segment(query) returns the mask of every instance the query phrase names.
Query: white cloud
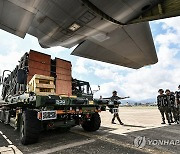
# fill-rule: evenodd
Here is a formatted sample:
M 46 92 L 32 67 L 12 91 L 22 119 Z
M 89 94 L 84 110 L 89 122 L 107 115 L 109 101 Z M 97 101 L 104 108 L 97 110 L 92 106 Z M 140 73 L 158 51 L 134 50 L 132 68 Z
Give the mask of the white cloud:
M 179 28 L 180 22 L 179 17 L 173 17 L 175 18 L 171 18 L 159 20 L 155 21 L 155 23 L 163 23 L 163 27 L 161 27 L 167 30 L 168 30 L 172 28 L 177 31 L 180 31 L 180 26 Z
M 26 51 L 12 51 L 14 52 L 10 52 L 5 55 L 0 55 L 0 70 L 2 71 L 6 69 L 10 70 L 12 71 L 18 63 L 18 61 L 22 56 L 25 52 Z
M 166 47 L 167 48 L 164 47 L 160 48 L 158 54 L 159 60 L 158 64 L 154 65 L 150 67 L 145 67 L 138 70 L 133 70 L 132 72 L 128 73 L 125 75 L 119 75 L 117 72 L 117 76 L 112 76 L 113 80 L 113 81 L 102 85 L 101 91 L 94 96 L 99 97 L 98 95 L 109 96 L 112 92 L 112 91 L 116 89 L 119 93 L 120 96 L 126 96 L 130 95 L 131 99 L 136 100 L 141 100 L 151 98 L 156 98 L 157 92 L 159 88 L 163 88 L 164 89 L 168 88 L 172 90 L 176 90 L 177 85 L 179 84 L 180 70 L 178 59 L 176 59 L 177 51 Z M 100 74 L 102 74 L 101 78 L 104 78 L 104 75 L 105 74 L 101 73 L 97 75 L 100 77 Z M 105 69 L 102 71 L 106 71 L 106 70 L 106 67 Z M 107 72 L 109 72 L 112 70 L 108 70 Z
M 169 46 L 171 44 L 177 44 L 178 45 L 179 44 L 180 36 L 180 35 L 176 35 L 180 33 L 176 33 L 168 32 L 166 34 L 162 34 L 158 35 L 155 39 L 156 43 L 160 43 L 158 44 Z
M 164 34 L 160 34 L 156 37 L 155 41 L 160 44 L 168 46 L 171 44 L 175 44 L 179 46 L 180 46 L 179 42 L 180 38 L 180 17 L 175 17 L 173 18 L 164 19 L 157 21 L 153 22 L 155 23 L 159 23 L 157 24 L 161 23 L 162 25 L 162 29 L 166 31 L 166 33 Z
M 85 66 L 88 65 L 88 60 L 84 58 L 79 58 L 81 57 L 77 58 L 77 60 L 75 66 L 73 66 L 73 72 L 77 73 L 78 74 L 85 74 L 89 73 L 89 71 L 87 67 Z
M 105 98 L 110 97 L 112 95 L 112 91 L 116 90 L 116 92 L 117 90 L 119 94 L 124 95 L 124 91 L 122 86 L 121 88 L 121 85 L 117 84 L 118 83 L 111 81 L 113 82 L 105 83 L 100 85 L 100 91 L 96 92 L 94 95 L 95 98 L 100 98 L 98 97 L 103 96 Z M 93 87 L 95 87 L 94 85 Z

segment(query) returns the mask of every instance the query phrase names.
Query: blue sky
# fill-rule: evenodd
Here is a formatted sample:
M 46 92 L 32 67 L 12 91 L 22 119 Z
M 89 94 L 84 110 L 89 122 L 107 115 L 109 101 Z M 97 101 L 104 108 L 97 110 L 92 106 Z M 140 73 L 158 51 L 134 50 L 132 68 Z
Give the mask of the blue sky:
M 73 77 L 79 79 L 88 81 L 92 84 L 92 89 L 97 89 L 97 85 L 101 85 L 101 90 L 95 94 L 95 97 L 99 97 L 101 94 L 104 98 L 110 96 L 113 90 L 117 90 L 120 96 L 124 96 L 126 95 L 130 96 L 132 100 L 141 100 L 151 98 L 156 98 L 158 88 L 168 88 L 173 91 L 177 89 L 178 84 L 180 84 L 179 80 L 180 76 L 180 68 L 179 64 L 180 56 L 180 42 L 179 44 L 180 36 L 180 17 L 179 17 L 150 22 L 150 25 L 158 56 L 159 61 L 156 65 L 149 66 L 136 70 L 131 69 L 87 59 L 69 55 L 74 48 L 68 49 L 60 47 L 55 47 L 47 49 L 44 49 L 39 46 L 38 40 L 34 37 L 27 34 L 25 38 L 23 39 L 2 30 L 0 30 L 0 75 L 4 69 L 8 69 L 12 70 L 18 62 L 18 61 L 23 54 L 31 49 L 51 55 L 53 57 L 57 57 L 68 60 L 72 62 L 73 70 Z

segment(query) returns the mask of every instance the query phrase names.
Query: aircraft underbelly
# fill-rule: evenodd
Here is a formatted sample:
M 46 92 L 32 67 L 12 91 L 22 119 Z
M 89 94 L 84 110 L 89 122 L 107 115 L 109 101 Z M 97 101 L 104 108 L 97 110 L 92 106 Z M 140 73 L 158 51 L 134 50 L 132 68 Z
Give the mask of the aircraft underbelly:
M 45 48 L 56 46 L 62 46 L 68 48 L 70 48 L 78 44 L 83 44 L 82 42 L 87 44 L 83 47 L 91 45 L 98 46 L 97 48 L 92 47 L 93 51 L 90 52 L 89 49 L 83 48 L 80 51 L 77 47 L 73 54 L 76 55 L 89 58 L 124 66 L 135 68 L 139 68 L 145 65 L 156 63 L 157 59 L 151 33 L 148 24 L 129 25 L 125 26 L 126 22 L 138 16 L 143 11 L 141 7 L 148 5 L 154 6 L 159 0 L 134 0 L 133 2 L 130 0 L 121 0 L 117 1 L 101 0 L 96 1 L 94 0 L 22 0 L 0 0 L 0 28 L 18 36 L 24 38 L 27 33 L 38 38 L 40 45 Z M 115 56 L 104 58 L 95 54 L 99 51 Z M 94 52 L 93 57 L 91 54 Z

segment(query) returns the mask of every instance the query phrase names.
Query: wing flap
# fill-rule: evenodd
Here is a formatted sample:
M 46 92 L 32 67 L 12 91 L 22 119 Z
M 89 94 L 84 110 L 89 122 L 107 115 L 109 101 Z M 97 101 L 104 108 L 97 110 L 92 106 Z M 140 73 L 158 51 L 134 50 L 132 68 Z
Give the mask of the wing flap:
M 0 29 L 2 29 L 18 36 L 24 38 L 33 19 L 35 15 L 35 11 L 34 8 L 27 5 L 19 5 L 24 2 L 15 3 L 15 2 L 11 0 L 7 1 L 3 0 L 5 1 L 0 1 Z
M 124 27 L 118 28 L 110 33 L 103 37 L 95 37 L 100 35 L 96 34 L 96 36 L 92 37 L 85 41 L 75 48 L 72 54 L 75 55 L 83 57 L 101 61 L 110 63 L 123 66 L 137 69 L 142 67 L 146 65 L 154 64 L 158 61 L 157 58 L 155 49 L 151 33 L 150 28 L 148 23 L 140 23 L 142 24 L 130 25 Z

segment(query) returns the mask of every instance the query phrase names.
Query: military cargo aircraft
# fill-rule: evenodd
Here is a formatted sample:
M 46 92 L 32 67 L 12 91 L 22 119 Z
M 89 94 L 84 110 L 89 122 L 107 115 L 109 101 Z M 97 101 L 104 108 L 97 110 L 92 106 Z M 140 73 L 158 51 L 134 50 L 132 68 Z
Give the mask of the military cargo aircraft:
M 180 14 L 180 0 L 0 0 L 0 29 L 2 29 L 18 36 L 24 38 L 27 33 L 38 38 L 39 43 L 43 48 L 47 48 L 55 46 L 60 46 L 68 48 L 78 45 L 71 54 L 75 55 L 101 61 L 123 66 L 137 69 L 147 65 L 153 64 L 158 61 L 148 21 L 163 18 L 177 16 Z

